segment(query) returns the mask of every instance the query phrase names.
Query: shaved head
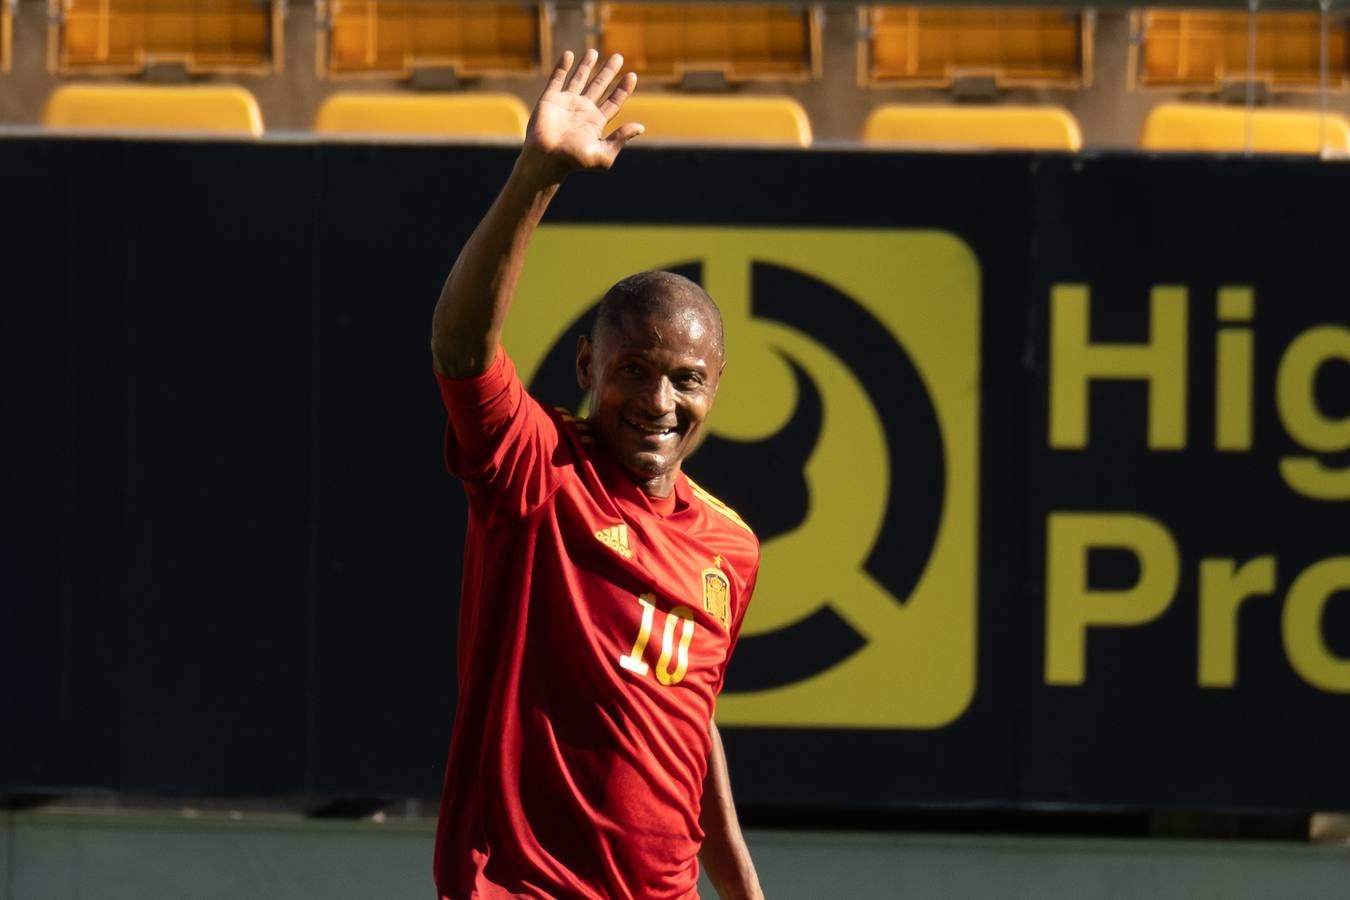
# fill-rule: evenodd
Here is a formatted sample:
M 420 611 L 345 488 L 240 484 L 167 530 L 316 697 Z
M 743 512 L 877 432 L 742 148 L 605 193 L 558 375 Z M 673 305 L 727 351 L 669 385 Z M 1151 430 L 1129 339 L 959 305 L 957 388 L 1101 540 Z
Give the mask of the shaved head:
M 669 497 L 683 460 L 697 445 L 717 392 L 725 360 L 721 314 L 701 286 L 669 271 L 643 272 L 620 281 L 601 299 L 591 334 L 578 337 L 577 358 L 578 386 L 588 393 L 588 419 L 597 442 L 651 497 Z
M 710 334 L 720 363 L 725 356 L 722 320 L 718 307 L 700 285 L 680 275 L 665 271 L 648 271 L 629 276 L 611 287 L 601 300 L 590 337 L 593 342 L 602 343 L 605 338 L 639 321 L 697 323 Z

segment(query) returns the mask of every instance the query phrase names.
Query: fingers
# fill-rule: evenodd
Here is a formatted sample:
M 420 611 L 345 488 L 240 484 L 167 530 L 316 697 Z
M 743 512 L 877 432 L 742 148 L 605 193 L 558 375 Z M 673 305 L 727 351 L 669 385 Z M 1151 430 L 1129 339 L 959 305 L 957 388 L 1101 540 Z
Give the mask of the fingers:
M 635 73 L 630 72 L 624 76 L 606 99 L 597 107 L 606 120 L 612 119 L 619 111 L 628 98 L 636 88 L 637 78 Z
M 567 85 L 566 91 L 579 95 L 585 86 L 591 70 L 598 58 L 598 52 L 592 48 L 583 53 L 581 60 L 572 74 L 571 78 Z
M 582 95 L 598 104 L 613 79 L 622 67 L 623 61 L 622 55 L 616 53 L 611 55 L 604 66 L 586 88 Z
M 550 77 L 544 92 L 559 90 L 562 89 L 569 71 L 574 61 L 574 55 L 572 51 L 568 50 L 563 52 Z
M 611 147 L 615 156 L 632 139 L 641 135 L 645 130 L 645 126 L 639 123 L 628 123 L 621 126 L 608 136 L 604 141 Z
M 638 123 L 627 123 L 618 128 L 602 141 L 603 151 L 593 168 L 608 169 L 613 165 L 620 152 L 629 141 L 645 132 L 645 126 Z

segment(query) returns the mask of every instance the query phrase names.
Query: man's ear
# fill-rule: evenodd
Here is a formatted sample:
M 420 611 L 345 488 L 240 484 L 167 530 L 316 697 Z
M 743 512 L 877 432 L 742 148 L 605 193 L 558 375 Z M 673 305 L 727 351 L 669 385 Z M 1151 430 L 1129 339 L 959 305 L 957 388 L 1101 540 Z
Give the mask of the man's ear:
M 579 387 L 584 391 L 590 391 L 592 386 L 592 377 L 591 368 L 593 356 L 591 342 L 585 334 L 578 337 L 576 356 L 576 374 Z

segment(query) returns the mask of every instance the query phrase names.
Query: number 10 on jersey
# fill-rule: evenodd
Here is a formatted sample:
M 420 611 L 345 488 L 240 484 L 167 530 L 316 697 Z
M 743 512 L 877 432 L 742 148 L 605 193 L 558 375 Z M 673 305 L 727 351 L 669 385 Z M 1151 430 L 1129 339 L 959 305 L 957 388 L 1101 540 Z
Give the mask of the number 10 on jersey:
M 695 625 L 692 612 L 687 607 L 677 606 L 665 615 L 661 653 L 654 673 L 662 685 L 677 685 L 685 676 L 688 666 L 688 651 L 694 635 Z M 642 617 L 637 637 L 629 654 L 618 658 L 621 667 L 640 676 L 646 676 L 649 668 L 643 657 L 652 632 L 656 613 L 655 598 L 653 594 L 644 594 L 636 598 L 642 609 Z M 677 621 L 683 624 L 677 650 L 675 646 L 675 632 Z M 675 667 L 672 672 L 669 665 L 675 656 Z

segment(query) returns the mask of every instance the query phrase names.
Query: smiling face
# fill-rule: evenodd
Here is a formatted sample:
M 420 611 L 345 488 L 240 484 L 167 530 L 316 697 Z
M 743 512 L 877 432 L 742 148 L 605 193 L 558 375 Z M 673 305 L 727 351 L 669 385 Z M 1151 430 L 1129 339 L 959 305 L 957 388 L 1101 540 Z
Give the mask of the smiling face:
M 642 296 L 628 302 L 608 296 L 593 335 L 579 339 L 577 359 L 578 384 L 589 393 L 591 427 L 604 451 L 620 463 L 649 496 L 668 497 L 683 459 L 695 448 L 716 394 L 723 363 L 721 327 L 716 309 L 696 285 L 682 280 L 649 285 Z

